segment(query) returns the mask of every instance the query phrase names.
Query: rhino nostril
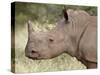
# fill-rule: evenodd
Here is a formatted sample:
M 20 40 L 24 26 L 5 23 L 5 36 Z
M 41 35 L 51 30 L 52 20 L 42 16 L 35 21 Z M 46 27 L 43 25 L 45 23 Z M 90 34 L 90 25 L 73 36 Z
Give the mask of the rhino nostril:
M 36 51 L 32 50 L 31 53 L 38 53 Z

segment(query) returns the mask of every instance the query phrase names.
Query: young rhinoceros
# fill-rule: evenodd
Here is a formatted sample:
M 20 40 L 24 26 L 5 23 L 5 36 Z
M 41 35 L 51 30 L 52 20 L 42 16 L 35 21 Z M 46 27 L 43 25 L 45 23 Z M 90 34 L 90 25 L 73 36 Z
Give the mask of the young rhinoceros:
M 80 10 L 74 11 L 70 9 L 67 11 L 64 9 L 63 11 L 64 17 L 60 20 L 55 28 L 50 31 L 46 32 L 34 32 L 31 24 L 29 20 L 28 25 L 28 40 L 25 51 L 25 55 L 30 58 L 33 59 L 49 59 L 57 56 L 65 52 L 74 57 L 75 57 L 83 63 L 88 68 L 96 68 L 97 66 L 97 31 L 96 33 L 97 25 L 97 21 L 96 16 L 91 16 L 87 13 L 84 11 Z

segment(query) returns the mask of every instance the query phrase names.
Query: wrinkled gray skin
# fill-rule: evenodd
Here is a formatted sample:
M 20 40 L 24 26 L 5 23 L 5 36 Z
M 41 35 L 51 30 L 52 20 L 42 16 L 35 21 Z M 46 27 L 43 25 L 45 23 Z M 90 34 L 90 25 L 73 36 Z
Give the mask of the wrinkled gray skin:
M 49 59 L 57 56 L 65 52 L 74 57 L 75 57 L 83 63 L 88 68 L 96 68 L 97 66 L 97 34 L 96 29 L 97 29 L 96 25 L 97 21 L 96 16 L 91 16 L 87 13 L 85 11 L 79 10 L 75 11 L 70 9 L 66 11 L 65 8 L 63 11 L 64 17 L 60 20 L 55 28 L 50 31 L 46 32 L 34 32 L 34 29 L 33 31 L 31 23 L 32 22 L 28 21 L 28 41 L 25 50 L 25 55 L 30 58 L 33 59 Z

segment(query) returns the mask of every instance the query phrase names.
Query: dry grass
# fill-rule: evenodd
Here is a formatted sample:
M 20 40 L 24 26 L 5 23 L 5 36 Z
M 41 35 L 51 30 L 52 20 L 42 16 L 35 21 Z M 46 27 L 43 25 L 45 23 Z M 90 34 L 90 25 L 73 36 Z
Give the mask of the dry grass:
M 24 25 L 26 26 L 20 29 L 20 27 L 15 30 L 15 72 L 17 73 L 32 72 L 40 72 L 51 71 L 55 71 L 70 70 L 85 69 L 86 67 L 74 57 L 69 56 L 71 55 L 65 54 L 65 53 L 55 58 L 47 60 L 33 60 L 29 59 L 26 57 L 25 56 L 24 50 L 26 45 L 27 39 L 27 25 Z M 35 31 L 49 31 L 46 29 L 52 29 L 53 27 L 54 26 L 50 24 L 46 24 L 43 26 L 36 22 L 33 23 L 33 29 L 34 27 Z

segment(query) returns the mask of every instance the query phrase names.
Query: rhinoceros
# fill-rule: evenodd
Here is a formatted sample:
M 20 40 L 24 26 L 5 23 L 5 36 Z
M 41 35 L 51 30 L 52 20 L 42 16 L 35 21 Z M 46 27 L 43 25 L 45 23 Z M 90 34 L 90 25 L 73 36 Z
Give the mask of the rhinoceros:
M 96 68 L 97 66 L 97 18 L 96 16 L 92 16 L 90 15 L 86 12 L 82 10 L 77 10 L 67 9 L 69 10 L 64 9 L 63 11 L 63 15 L 64 15 L 54 28 L 47 32 L 36 32 L 33 30 L 31 21 L 28 21 L 27 26 L 28 24 L 28 40 L 26 45 L 25 52 L 26 57 L 37 60 L 44 59 L 48 59 L 53 58 L 57 56 L 62 54 L 63 53 L 67 53 L 73 57 L 75 57 L 80 61 L 88 68 Z

